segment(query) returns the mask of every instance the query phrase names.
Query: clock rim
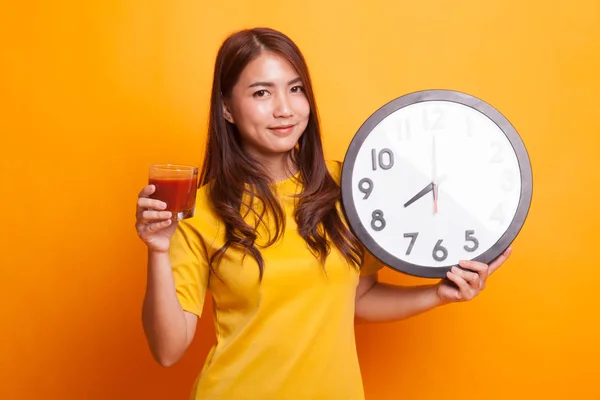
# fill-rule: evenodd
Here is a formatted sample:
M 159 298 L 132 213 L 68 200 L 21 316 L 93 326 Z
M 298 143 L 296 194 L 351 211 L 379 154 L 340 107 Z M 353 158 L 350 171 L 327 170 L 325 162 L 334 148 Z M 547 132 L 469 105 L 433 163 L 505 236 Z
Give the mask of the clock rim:
M 388 252 L 375 241 L 361 222 L 353 201 L 352 176 L 355 161 L 362 144 L 377 125 L 391 114 L 402 108 L 418 103 L 428 101 L 447 101 L 461 104 L 472 108 L 480 112 L 490 119 L 497 125 L 507 138 L 517 157 L 521 178 L 521 193 L 515 214 L 507 229 L 497 241 L 486 251 L 470 260 L 482 262 L 488 264 L 494 260 L 505 251 L 514 240 L 522 229 L 530 209 L 533 191 L 533 173 L 529 156 L 523 141 L 515 128 L 506 117 L 495 108 L 483 100 L 472 95 L 460 91 L 444 89 L 427 89 L 406 94 L 390 101 L 379 108 L 362 124 L 348 146 L 342 165 L 341 180 L 341 197 L 342 209 L 353 233 L 370 253 L 388 267 L 402 273 L 425 278 L 444 278 L 453 265 L 438 267 L 416 265 L 400 259 Z

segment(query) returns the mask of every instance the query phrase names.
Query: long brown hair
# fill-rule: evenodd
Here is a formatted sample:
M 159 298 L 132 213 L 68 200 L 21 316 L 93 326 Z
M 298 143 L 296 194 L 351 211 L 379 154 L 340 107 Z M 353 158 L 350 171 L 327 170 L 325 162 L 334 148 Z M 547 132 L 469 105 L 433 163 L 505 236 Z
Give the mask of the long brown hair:
M 285 228 L 285 214 L 272 189 L 272 182 L 262 166 L 243 150 L 240 136 L 235 126 L 225 120 L 223 112 L 223 101 L 230 96 L 233 88 L 245 66 L 265 50 L 284 58 L 295 68 L 301 78 L 310 108 L 310 114 L 307 126 L 290 156 L 298 169 L 303 191 L 298 196 L 294 217 L 301 235 L 313 253 L 323 265 L 330 251 L 330 240 L 348 261 L 358 267 L 363 259 L 362 247 L 345 224 L 336 206 L 340 196 L 340 188 L 328 171 L 324 157 L 316 104 L 308 70 L 304 57 L 291 39 L 282 33 L 268 28 L 256 28 L 238 31 L 227 38 L 219 49 L 216 60 L 212 88 L 207 146 L 200 179 L 202 184 L 209 184 L 209 195 L 218 216 L 225 224 L 225 244 L 210 257 L 210 267 L 214 272 L 213 263 L 218 261 L 230 246 L 239 248 L 256 259 L 262 280 L 264 262 L 256 243 L 258 226 L 265 223 L 265 215 L 273 216 L 274 226 L 266 246 L 276 243 Z M 249 213 L 254 214 L 256 223 L 253 227 L 244 219 Z M 250 200 L 247 204 L 242 204 L 245 193 Z M 256 207 L 256 199 L 260 206 Z

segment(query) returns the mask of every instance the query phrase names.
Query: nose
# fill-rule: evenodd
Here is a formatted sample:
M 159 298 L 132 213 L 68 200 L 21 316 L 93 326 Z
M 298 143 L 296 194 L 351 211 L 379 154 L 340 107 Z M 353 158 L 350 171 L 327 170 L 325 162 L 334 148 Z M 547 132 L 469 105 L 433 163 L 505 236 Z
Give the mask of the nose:
M 273 115 L 276 118 L 281 118 L 292 117 L 293 113 L 291 104 L 287 94 L 280 94 L 275 100 Z

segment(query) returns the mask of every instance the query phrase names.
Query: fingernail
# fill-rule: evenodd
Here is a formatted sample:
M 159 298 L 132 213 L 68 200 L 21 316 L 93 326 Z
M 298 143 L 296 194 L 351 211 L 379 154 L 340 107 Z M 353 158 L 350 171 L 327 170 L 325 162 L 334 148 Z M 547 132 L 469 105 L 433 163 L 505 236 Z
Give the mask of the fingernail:
M 167 206 L 168 205 L 164 202 L 161 202 L 161 206 L 162 208 L 166 208 Z
M 468 265 L 468 261 L 466 260 L 460 260 L 459 263 L 459 265 L 464 266 Z

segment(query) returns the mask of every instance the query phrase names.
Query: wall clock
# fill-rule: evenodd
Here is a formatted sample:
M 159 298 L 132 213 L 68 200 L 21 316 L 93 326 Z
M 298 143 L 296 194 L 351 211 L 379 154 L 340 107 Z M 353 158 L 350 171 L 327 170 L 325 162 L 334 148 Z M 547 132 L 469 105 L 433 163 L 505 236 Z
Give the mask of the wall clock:
M 344 159 L 341 181 L 342 205 L 350 227 L 369 252 L 390 268 L 412 275 L 431 278 L 441 278 L 462 259 L 473 260 L 490 263 L 510 245 L 521 229 L 529 211 L 532 195 L 532 168 L 524 143 L 514 127 L 499 111 L 484 101 L 468 94 L 449 90 L 425 90 L 402 96 L 382 106 L 368 118 L 353 137 Z

